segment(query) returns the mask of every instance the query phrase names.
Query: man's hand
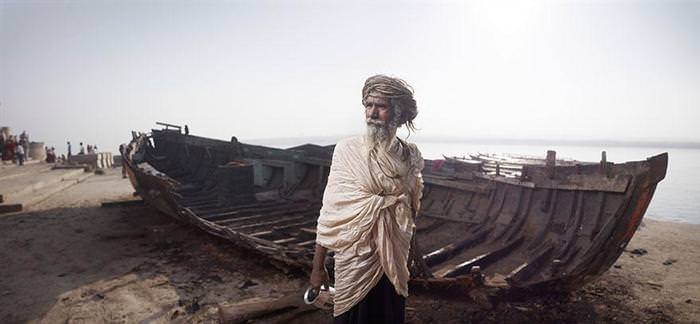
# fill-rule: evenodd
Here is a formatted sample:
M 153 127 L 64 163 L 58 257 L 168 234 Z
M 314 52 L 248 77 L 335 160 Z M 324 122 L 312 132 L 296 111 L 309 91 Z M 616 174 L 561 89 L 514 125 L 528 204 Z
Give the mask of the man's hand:
M 310 278 L 310 286 L 315 290 L 319 292 L 321 285 L 326 285 L 326 288 L 329 284 L 329 276 L 325 266 L 326 248 L 318 244 L 317 244 L 315 248 L 314 258 L 312 264 L 312 272 Z
M 319 268 L 314 268 L 311 273 L 310 280 L 310 284 L 312 288 L 316 291 L 320 291 L 320 288 L 322 285 L 328 288 L 330 279 L 329 280 L 329 275 L 324 265 L 323 267 Z

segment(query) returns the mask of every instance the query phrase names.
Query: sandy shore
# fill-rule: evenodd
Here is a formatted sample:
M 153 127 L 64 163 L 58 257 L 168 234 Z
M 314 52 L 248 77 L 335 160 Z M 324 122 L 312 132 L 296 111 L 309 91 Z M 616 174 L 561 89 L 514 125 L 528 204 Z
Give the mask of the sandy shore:
M 0 323 L 42 322 L 46 323 L 67 322 L 157 322 L 218 322 L 217 305 L 250 297 L 300 293 L 307 282 L 305 276 L 297 273 L 284 273 L 258 257 L 142 206 L 99 208 L 101 201 L 130 198 L 132 191 L 130 184 L 121 178 L 118 170 L 111 170 L 105 175 L 96 175 L 45 200 L 25 213 L 0 216 Z M 490 310 L 477 309 L 464 297 L 436 299 L 430 295 L 414 294 L 408 300 L 407 316 L 410 323 L 434 322 L 439 323 L 597 322 L 630 323 L 700 322 L 700 226 L 646 220 L 616 264 L 597 281 L 567 296 L 544 296 L 498 303 Z M 330 313 L 318 311 L 303 314 L 286 322 L 331 323 Z M 271 317 L 262 322 L 273 322 L 281 317 Z

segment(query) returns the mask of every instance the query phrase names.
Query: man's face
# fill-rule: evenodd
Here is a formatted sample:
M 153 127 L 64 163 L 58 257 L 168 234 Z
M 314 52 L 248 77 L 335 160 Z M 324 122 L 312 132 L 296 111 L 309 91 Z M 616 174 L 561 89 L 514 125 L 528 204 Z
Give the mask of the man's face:
M 389 102 L 386 98 L 381 96 L 377 96 L 370 94 L 365 101 L 365 116 L 368 123 L 386 125 L 390 122 L 393 116 L 393 111 Z

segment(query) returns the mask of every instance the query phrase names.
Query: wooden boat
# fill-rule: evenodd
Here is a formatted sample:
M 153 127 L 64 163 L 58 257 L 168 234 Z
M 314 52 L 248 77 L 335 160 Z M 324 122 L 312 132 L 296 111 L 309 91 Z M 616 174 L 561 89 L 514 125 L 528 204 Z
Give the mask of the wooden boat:
M 423 172 L 425 186 L 421 209 L 417 221 L 416 243 L 411 266 L 413 284 L 429 289 L 456 285 L 466 289 L 482 287 L 508 291 L 515 289 L 572 290 L 604 273 L 621 254 L 640 224 L 658 183 L 665 177 L 668 157 L 665 153 L 640 161 L 617 164 L 606 161 L 604 152 L 600 162 L 588 163 L 555 159 L 555 152 L 549 151 L 546 158 L 479 154 L 467 157 L 426 160 Z M 205 231 L 262 254 L 287 266 L 310 270 L 315 240 L 315 228 L 334 147 L 309 144 L 286 149 L 280 149 L 241 143 L 235 138 L 225 141 L 182 134 L 179 126 L 158 123 L 167 127 L 146 133 L 133 133 L 133 139 L 123 153 L 123 161 L 134 188 L 148 204 L 171 216 L 199 227 Z

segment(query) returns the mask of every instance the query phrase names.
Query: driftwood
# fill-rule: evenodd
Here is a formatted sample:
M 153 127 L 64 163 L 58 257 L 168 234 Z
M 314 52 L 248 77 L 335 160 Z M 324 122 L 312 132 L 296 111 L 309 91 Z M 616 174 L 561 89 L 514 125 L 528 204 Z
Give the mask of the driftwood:
M 257 297 L 237 302 L 233 304 L 225 304 L 219 305 L 219 314 L 221 323 L 232 324 L 241 323 L 278 312 L 291 311 L 296 315 L 316 309 L 315 307 L 305 304 L 301 294 L 294 294 L 280 297 L 267 297 L 263 298 Z

